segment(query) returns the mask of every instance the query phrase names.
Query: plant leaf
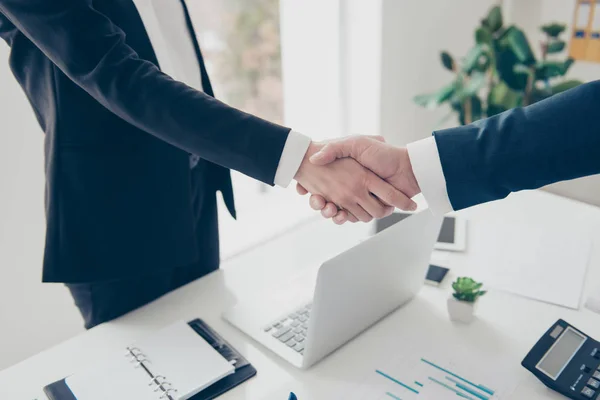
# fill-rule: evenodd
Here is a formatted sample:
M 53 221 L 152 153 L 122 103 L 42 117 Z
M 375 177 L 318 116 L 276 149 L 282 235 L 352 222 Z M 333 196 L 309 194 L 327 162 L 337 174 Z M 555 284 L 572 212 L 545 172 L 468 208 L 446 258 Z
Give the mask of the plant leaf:
M 456 82 L 452 82 L 433 93 L 429 94 L 418 95 L 413 98 L 413 100 L 416 104 L 427 108 L 432 109 L 447 101 L 454 95 L 456 88 Z
M 513 26 L 511 26 L 507 31 L 503 37 L 502 42 L 509 48 L 513 51 L 518 61 L 523 64 L 528 65 L 534 64 L 536 60 L 528 40 L 523 31 Z
M 496 70 L 501 81 L 504 81 L 511 89 L 521 91 L 525 89 L 527 82 L 527 74 L 515 73 L 514 69 L 516 65 L 522 65 L 518 60 L 512 49 L 500 46 L 499 47 L 496 53 Z
M 456 88 L 456 86 L 455 82 L 451 82 L 451 83 L 443 87 L 434 94 L 434 98 L 436 105 L 435 103 L 436 106 L 448 100 L 452 97 L 455 92 Z
M 565 75 L 568 71 L 575 61 L 573 58 L 568 58 L 564 63 L 564 68 L 563 75 Z
M 545 61 L 537 63 L 535 67 L 536 69 L 536 74 L 535 76 L 536 80 L 544 80 L 565 75 L 570 67 L 574 61 L 573 59 L 569 58 L 563 62 L 555 61 Z
M 556 40 L 548 44 L 547 51 L 547 52 L 551 54 L 556 53 L 563 51 L 566 45 L 565 41 L 560 40 Z
M 474 72 L 471 76 L 467 84 L 464 88 L 464 92 L 466 96 L 471 96 L 475 94 L 485 85 L 486 81 L 486 77 L 484 73 L 478 72 Z
M 519 106 L 522 104 L 522 93 L 513 90 L 504 82 L 500 82 L 492 87 L 488 97 L 488 117 Z
M 469 75 L 475 68 L 477 68 L 483 64 L 489 63 L 489 46 L 480 44 L 478 44 L 471 48 L 468 52 L 463 61 L 462 69 Z
M 498 6 L 494 6 L 489 12 L 486 20 L 486 24 L 492 32 L 496 32 L 502 27 L 503 23 L 503 18 L 501 8 Z
M 517 74 L 523 74 L 528 75 L 534 72 L 534 71 L 531 70 L 531 68 L 525 65 L 521 64 L 515 64 L 513 67 L 513 71 Z
M 578 80 L 568 80 L 552 86 L 551 91 L 552 94 L 555 94 L 574 88 L 584 83 Z
M 447 69 L 451 71 L 454 71 L 455 67 L 454 59 L 453 58 L 448 52 L 444 51 L 442 51 L 440 55 L 441 61 L 443 66 Z
M 549 36 L 555 38 L 559 36 L 566 28 L 566 26 L 567 25 L 555 22 L 553 23 L 547 24 L 540 27 L 541 31 L 545 33 Z
M 492 41 L 492 33 L 487 27 L 483 26 L 476 28 L 475 35 L 475 40 L 477 44 L 484 44 L 491 45 Z
M 427 107 L 430 102 L 432 98 L 432 94 L 421 94 L 423 95 L 418 95 L 413 98 L 413 102 L 420 106 L 425 107 Z

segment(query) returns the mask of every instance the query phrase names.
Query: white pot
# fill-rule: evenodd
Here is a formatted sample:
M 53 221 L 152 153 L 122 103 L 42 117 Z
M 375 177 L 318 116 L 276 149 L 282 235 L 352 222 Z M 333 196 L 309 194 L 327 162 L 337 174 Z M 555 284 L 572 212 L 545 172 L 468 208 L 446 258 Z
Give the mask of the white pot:
M 473 321 L 478 302 L 478 300 L 472 303 L 458 300 L 451 295 L 448 299 L 447 304 L 449 315 L 451 320 L 465 323 L 469 323 Z

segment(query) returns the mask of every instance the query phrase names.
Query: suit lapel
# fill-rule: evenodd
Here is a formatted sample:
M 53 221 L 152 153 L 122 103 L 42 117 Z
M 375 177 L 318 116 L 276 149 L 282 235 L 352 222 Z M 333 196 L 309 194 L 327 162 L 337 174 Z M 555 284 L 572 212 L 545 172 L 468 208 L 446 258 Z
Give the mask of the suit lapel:
M 151 62 L 160 69 L 160 66 L 149 36 L 144 25 L 141 17 L 133 0 L 120 0 L 112 2 L 118 4 L 117 10 L 123 9 L 122 16 L 117 16 L 117 18 L 124 18 L 124 22 L 129 30 L 136 33 L 135 34 L 127 33 L 127 41 L 131 41 L 132 48 L 135 48 L 140 57 Z
M 180 0 L 181 3 L 184 10 L 188 31 L 192 40 L 199 63 L 201 71 L 201 76 L 203 91 L 207 94 L 214 97 L 214 93 L 206 70 L 205 65 L 198 41 L 195 32 L 189 12 L 185 0 Z

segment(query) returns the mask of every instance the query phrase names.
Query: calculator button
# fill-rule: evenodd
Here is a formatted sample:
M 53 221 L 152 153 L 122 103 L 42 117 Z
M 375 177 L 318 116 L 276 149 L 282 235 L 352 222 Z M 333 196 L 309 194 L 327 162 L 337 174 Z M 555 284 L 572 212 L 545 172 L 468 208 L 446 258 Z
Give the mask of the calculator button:
M 590 373 L 591 372 L 591 368 L 589 366 L 583 365 L 582 364 L 581 369 L 582 371 L 586 373 Z
M 600 381 L 596 380 L 597 379 L 590 378 L 588 381 L 587 386 L 588 386 L 594 389 L 599 389 L 600 387 Z
M 595 373 L 594 371 L 593 378 L 599 380 L 600 380 L 600 371 L 596 371 Z
M 581 392 L 583 396 L 591 399 L 593 398 L 596 392 L 593 390 L 587 387 L 584 387 Z

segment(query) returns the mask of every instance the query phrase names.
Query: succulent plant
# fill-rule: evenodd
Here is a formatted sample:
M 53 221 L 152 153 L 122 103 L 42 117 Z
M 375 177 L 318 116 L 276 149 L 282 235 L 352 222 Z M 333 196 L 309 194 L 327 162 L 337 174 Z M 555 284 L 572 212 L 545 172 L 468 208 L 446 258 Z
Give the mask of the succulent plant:
M 417 104 L 431 109 L 447 103 L 451 106 L 451 113 L 442 120 L 444 121 L 457 113 L 460 124 L 467 124 L 483 118 L 492 116 L 512 108 L 529 105 L 581 84 L 579 80 L 563 80 L 574 60 L 570 58 L 560 60 L 547 58 L 562 52 L 567 44 L 559 38 L 566 28 L 565 24 L 553 23 L 544 25 L 539 29 L 546 35 L 541 44 L 541 58 L 537 59 L 524 32 L 516 26 L 504 26 L 502 11 L 499 6 L 493 6 L 475 32 L 475 44 L 459 63 L 446 51 L 441 52 L 441 63 L 445 68 L 453 73 L 453 80 L 442 88 L 433 93 L 415 96 L 414 100 Z
M 476 281 L 469 277 L 458 277 L 456 281 L 451 285 L 454 290 L 453 297 L 460 301 L 471 302 L 475 302 L 479 297 L 484 295 L 487 292 L 484 290 L 479 290 L 482 288 L 483 284 Z

